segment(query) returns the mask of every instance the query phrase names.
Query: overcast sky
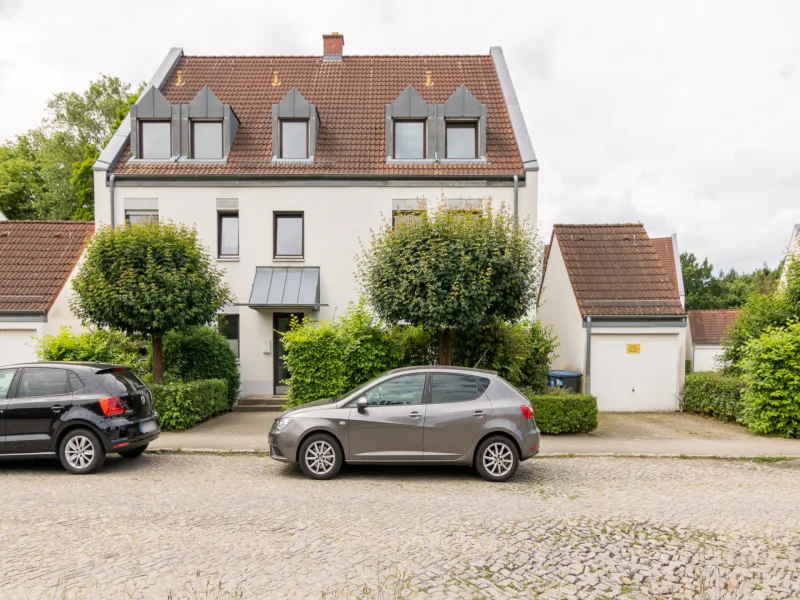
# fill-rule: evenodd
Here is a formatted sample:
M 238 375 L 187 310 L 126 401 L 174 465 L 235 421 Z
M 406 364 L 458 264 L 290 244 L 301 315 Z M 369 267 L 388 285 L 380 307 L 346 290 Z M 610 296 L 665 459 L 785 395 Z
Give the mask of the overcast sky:
M 678 233 L 680 248 L 708 258 L 718 267 L 752 270 L 764 262 L 776 266 L 800 217 L 800 1 L 529 0 L 520 2 L 451 2 L 375 0 L 340 2 L 207 1 L 138 0 L 134 2 L 0 0 L 0 141 L 39 125 L 46 99 L 59 90 L 82 90 L 101 72 L 133 82 L 148 80 L 172 46 L 182 46 L 187 54 L 322 54 L 322 32 L 339 31 L 345 35 L 345 54 L 487 54 L 491 45 L 502 45 L 540 164 L 539 209 L 542 236 L 549 238 L 553 223 L 642 221 L 652 237 Z

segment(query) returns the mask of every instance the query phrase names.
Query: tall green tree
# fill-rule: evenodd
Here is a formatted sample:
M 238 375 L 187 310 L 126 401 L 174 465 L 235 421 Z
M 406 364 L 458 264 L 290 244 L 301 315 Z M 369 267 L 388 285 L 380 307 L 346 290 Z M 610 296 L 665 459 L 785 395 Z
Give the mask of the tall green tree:
M 196 231 L 185 226 L 168 223 L 153 222 L 115 228 L 106 227 L 97 231 L 87 249 L 81 266 L 73 281 L 74 295 L 71 302 L 72 311 L 83 322 L 128 333 L 145 335 L 151 338 L 153 351 L 153 382 L 160 383 L 163 372 L 163 335 L 178 328 L 215 323 L 218 310 L 233 302 L 233 297 L 223 278 L 223 274 L 199 239 Z
M 359 257 L 358 278 L 369 302 L 380 317 L 389 323 L 405 322 L 438 332 L 440 364 L 451 365 L 453 331 L 480 327 L 496 321 L 514 321 L 524 316 L 532 305 L 541 267 L 542 248 L 528 223 L 516 224 L 507 206 L 495 211 L 488 200 L 477 214 L 448 209 L 443 201 L 438 207 L 396 225 L 386 219 Z
M 693 310 L 728 309 L 742 307 L 752 293 L 771 293 L 776 287 L 780 269 L 771 269 L 766 265 L 751 273 L 739 273 L 733 268 L 726 272 L 721 271 L 715 277 L 713 265 L 705 257 L 701 263 L 693 253 L 682 253 L 680 257 L 682 272 L 686 294 L 686 309 Z

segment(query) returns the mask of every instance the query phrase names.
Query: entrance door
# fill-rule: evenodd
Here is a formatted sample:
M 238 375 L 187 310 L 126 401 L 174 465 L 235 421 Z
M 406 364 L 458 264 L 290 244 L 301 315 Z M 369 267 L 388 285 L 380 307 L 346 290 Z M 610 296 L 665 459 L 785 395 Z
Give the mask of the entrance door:
M 274 367 L 274 393 L 277 395 L 283 395 L 287 394 L 289 387 L 284 383 L 289 377 L 289 373 L 287 369 L 283 358 L 284 350 L 280 333 L 289 331 L 290 322 L 293 316 L 299 320 L 303 319 L 304 313 L 274 313 L 273 318 L 273 337 L 274 359 L 273 363 Z

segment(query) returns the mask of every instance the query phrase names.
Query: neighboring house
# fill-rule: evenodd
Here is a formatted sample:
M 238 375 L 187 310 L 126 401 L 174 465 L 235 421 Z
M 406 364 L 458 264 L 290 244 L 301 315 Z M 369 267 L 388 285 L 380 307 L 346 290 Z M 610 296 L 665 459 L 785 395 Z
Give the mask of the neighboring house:
M 686 335 L 686 315 L 680 299 L 679 260 L 665 261 L 670 255 L 666 243 L 658 250 L 641 224 L 613 225 L 555 225 L 552 235 L 539 299 L 538 314 L 543 325 L 552 327 L 560 342 L 553 368 L 583 373 L 583 390 L 596 396 L 600 411 L 667 411 L 679 408 L 677 398 L 685 377 Z
M 0 211 L 0 221 L 4 221 L 8 219 L 7 218 L 1 210 Z
M 791 263 L 800 256 L 800 223 L 794 226 L 788 247 L 787 252 L 781 274 L 780 285 L 785 287 L 788 268 Z
M 71 276 L 94 230 L 94 224 L 90 222 L 66 221 L 62 222 L 42 221 L 1 221 L 0 226 L 0 366 L 33 360 L 35 340 L 46 334 L 57 334 L 61 326 L 81 327 L 80 323 L 70 312 L 68 301 L 71 291 Z
M 691 353 L 692 371 L 712 371 L 719 370 L 722 366 L 719 362 L 723 349 L 721 343 L 734 323 L 741 311 L 736 309 L 732 310 L 688 310 L 692 355 Z
M 156 218 L 193 224 L 221 265 L 237 301 L 227 309 L 227 335 L 239 352 L 243 395 L 282 393 L 287 390 L 280 382 L 287 377 L 277 330 L 287 330 L 291 314 L 321 319 L 340 315 L 359 294 L 354 277 L 357 256 L 381 221 L 410 213 L 443 198 L 452 206 L 468 209 L 489 197 L 516 209 L 520 217 L 537 223 L 537 162 L 501 48 L 476 56 L 343 56 L 344 37 L 334 34 L 323 36 L 323 52 L 316 56 L 233 57 L 185 56 L 182 50 L 173 48 L 95 165 L 95 212 L 97 225 Z

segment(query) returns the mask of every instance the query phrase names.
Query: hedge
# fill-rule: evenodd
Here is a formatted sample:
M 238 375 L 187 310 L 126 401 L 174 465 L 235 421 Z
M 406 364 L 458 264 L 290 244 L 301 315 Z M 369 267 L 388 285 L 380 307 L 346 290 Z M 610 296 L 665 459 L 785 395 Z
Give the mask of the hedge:
M 189 382 L 181 382 L 149 386 L 153 394 L 155 408 L 159 414 L 161 430 L 179 430 L 188 428 L 219 413 L 227 411 L 230 407 L 228 399 L 226 382 L 219 379 L 208 379 Z
M 694 372 L 686 376 L 681 405 L 681 411 L 695 413 L 731 422 L 743 422 L 743 413 L 742 394 L 744 387 L 743 382 L 735 375 L 718 372 Z
M 555 434 L 589 432 L 597 427 L 597 401 L 594 396 L 574 394 L 546 395 L 537 395 L 531 394 L 527 396 L 531 402 L 536 422 L 541 432 L 545 434 Z

